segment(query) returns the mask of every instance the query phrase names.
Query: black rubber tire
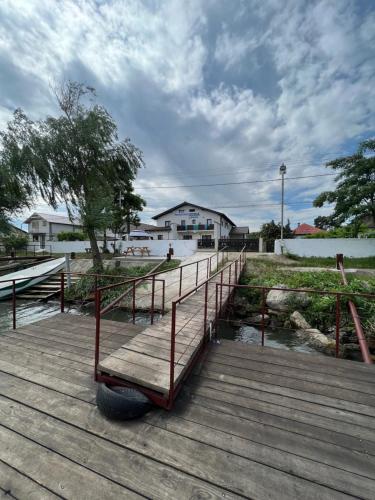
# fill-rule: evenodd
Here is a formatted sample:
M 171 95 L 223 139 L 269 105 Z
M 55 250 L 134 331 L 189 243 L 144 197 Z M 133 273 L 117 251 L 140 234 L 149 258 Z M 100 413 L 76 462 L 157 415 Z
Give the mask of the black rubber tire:
M 111 386 L 104 383 L 99 383 L 97 389 L 96 403 L 99 410 L 103 415 L 110 419 L 119 420 L 127 420 L 136 418 L 142 416 L 151 409 L 153 405 L 149 398 L 139 391 L 133 388 L 129 388 L 120 386 Z

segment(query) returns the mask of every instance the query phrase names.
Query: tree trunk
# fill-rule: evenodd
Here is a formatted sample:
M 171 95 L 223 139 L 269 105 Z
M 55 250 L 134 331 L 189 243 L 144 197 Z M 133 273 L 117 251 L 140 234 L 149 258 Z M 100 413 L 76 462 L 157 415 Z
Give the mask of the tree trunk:
M 95 233 L 95 231 L 90 229 L 91 230 L 86 230 L 87 233 L 90 241 L 91 251 L 92 249 L 93 263 L 93 267 L 95 271 L 99 272 L 103 272 L 103 266 L 102 257 L 100 253 Z

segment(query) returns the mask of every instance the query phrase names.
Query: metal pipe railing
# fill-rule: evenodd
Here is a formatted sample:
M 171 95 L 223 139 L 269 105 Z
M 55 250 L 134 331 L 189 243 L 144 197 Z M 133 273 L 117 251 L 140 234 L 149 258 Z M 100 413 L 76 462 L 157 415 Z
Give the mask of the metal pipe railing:
M 348 308 L 352 317 L 355 329 L 356 334 L 361 352 L 363 360 L 366 364 L 373 364 L 373 362 L 369 349 L 365 336 L 357 310 L 355 305 L 350 299 L 348 302 Z M 348 285 L 348 282 L 345 273 L 343 262 L 343 254 L 337 254 L 336 257 L 337 269 L 340 270 L 341 275 L 342 279 L 344 285 Z

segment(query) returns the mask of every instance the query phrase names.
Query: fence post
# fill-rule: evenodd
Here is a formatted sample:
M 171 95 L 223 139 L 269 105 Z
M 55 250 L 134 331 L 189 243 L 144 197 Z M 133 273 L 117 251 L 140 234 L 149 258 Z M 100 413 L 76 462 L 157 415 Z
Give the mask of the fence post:
M 339 294 L 336 294 L 336 314 L 335 335 L 335 355 L 337 359 L 339 357 L 340 337 L 340 312 L 341 314 L 340 307 L 340 298 Z
M 205 286 L 205 293 L 204 316 L 204 336 L 206 335 L 207 331 L 207 311 L 208 303 L 207 305 L 208 297 L 208 281 L 206 281 Z
M 95 381 L 96 381 L 98 377 L 97 368 L 99 361 L 100 338 L 100 313 L 101 297 L 101 293 L 100 289 L 96 289 L 95 292 L 95 320 L 96 324 L 95 337 L 95 356 L 94 377 Z
M 162 280 L 162 316 L 164 316 L 165 312 L 165 280 Z
M 266 289 L 262 288 L 262 311 L 261 330 L 261 345 L 264 346 L 265 328 L 265 317 L 264 319 L 265 313 L 265 290 Z
M 207 266 L 206 277 L 208 280 L 209 276 L 209 268 L 210 258 L 207 258 Z
M 133 281 L 132 296 L 132 321 L 134 325 L 135 323 L 135 289 L 135 281 Z
M 175 300 L 172 304 L 171 332 L 171 342 L 170 365 L 170 383 L 168 399 L 168 410 L 172 407 L 174 396 L 174 375 L 175 353 L 175 342 L 176 320 L 176 303 Z
M 183 268 L 181 266 L 180 269 L 180 275 L 179 290 L 179 296 L 181 296 L 182 292 L 182 272 Z
M 197 261 L 196 272 L 196 281 L 195 285 L 197 286 L 198 282 L 198 273 L 199 265 L 199 261 Z
M 65 301 L 64 294 L 64 288 L 65 290 L 64 284 L 65 286 L 64 279 L 64 272 L 61 272 L 60 275 L 60 307 L 61 313 L 64 313 L 64 299 Z
M 217 283 L 216 282 L 215 300 L 215 338 L 217 338 L 218 319 L 219 312 L 218 311 L 218 288 L 219 284 Z
M 154 304 L 155 286 L 155 275 L 153 275 L 152 278 L 152 289 L 151 306 L 151 324 L 155 323 L 154 322 Z
M 13 323 L 13 330 L 17 329 L 16 328 L 16 282 L 14 279 L 12 282 L 12 305 Z
M 221 313 L 222 303 L 222 290 L 223 288 L 221 285 L 220 290 L 220 311 Z M 221 271 L 220 284 L 222 285 L 223 283 L 223 271 Z

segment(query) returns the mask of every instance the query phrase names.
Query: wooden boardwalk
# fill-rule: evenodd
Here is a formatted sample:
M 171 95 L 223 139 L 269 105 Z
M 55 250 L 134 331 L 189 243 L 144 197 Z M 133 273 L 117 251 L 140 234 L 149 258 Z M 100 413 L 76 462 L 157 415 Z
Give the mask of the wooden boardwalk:
M 12 331 L 0 332 L 0 498 L 38 499 L 109 499 L 132 498 L 193 499 L 236 498 L 269 499 L 318 499 L 374 498 L 375 484 L 375 367 L 349 361 L 241 344 L 230 341 L 211 346 L 204 364 L 197 367 L 180 394 L 172 412 L 156 409 L 138 421 L 119 423 L 111 422 L 101 416 L 95 405 L 95 385 L 93 381 L 94 333 L 94 318 L 64 314 Z M 103 320 L 103 355 L 108 354 L 141 331 L 141 327 Z
M 168 313 L 157 323 L 150 326 L 111 354 L 99 363 L 99 370 L 102 374 L 114 376 L 165 395 L 169 394 L 170 386 L 171 332 L 172 314 Z M 175 333 L 176 349 L 174 364 L 174 385 L 177 386 L 195 355 L 202 345 L 206 331 L 204 326 L 205 306 L 205 286 L 202 286 L 198 291 L 188 296 L 176 309 L 176 329 Z M 212 277 L 208 284 L 207 297 L 207 312 L 206 325 L 215 320 L 216 300 L 216 284 L 222 279 L 224 283 L 228 282 L 231 271 L 228 267 L 224 267 L 223 272 Z M 229 293 L 229 287 L 223 287 L 218 304 L 218 308 L 227 301 Z

